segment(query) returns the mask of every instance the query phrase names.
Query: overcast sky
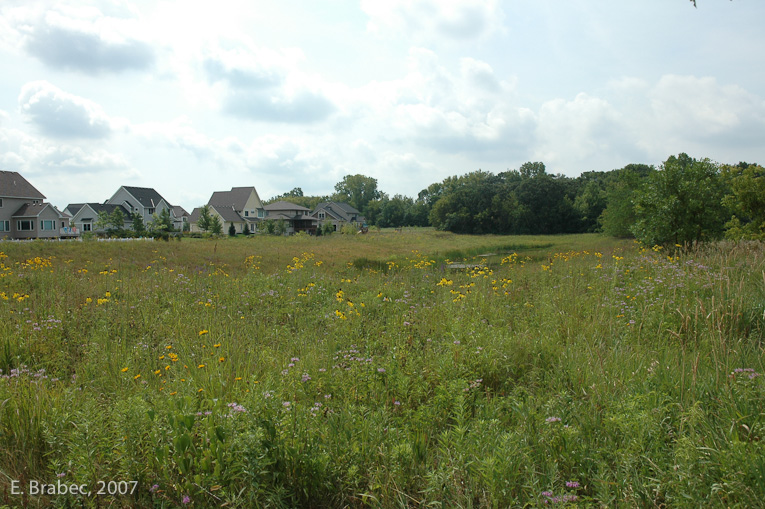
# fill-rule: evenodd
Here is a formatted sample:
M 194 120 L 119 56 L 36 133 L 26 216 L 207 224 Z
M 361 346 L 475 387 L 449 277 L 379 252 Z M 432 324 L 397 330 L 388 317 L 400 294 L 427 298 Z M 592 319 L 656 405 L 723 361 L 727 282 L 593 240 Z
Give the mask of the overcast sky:
M 698 0 L 698 9 L 687 0 L 287 0 L 273 1 L 243 0 L 1 0 L 0 17 L 0 169 L 18 171 L 60 208 L 75 202 L 104 202 L 122 185 L 153 187 L 172 203 L 191 209 L 206 202 L 213 191 L 254 185 L 263 200 L 300 186 L 306 194 L 329 194 L 344 175 L 359 173 L 376 178 L 381 191 L 414 197 L 422 189 L 449 176 L 481 169 L 494 172 L 516 169 L 525 161 L 544 161 L 549 172 L 576 176 L 585 171 L 606 171 L 632 163 L 658 164 L 679 151 L 725 163 L 765 161 L 765 0 Z

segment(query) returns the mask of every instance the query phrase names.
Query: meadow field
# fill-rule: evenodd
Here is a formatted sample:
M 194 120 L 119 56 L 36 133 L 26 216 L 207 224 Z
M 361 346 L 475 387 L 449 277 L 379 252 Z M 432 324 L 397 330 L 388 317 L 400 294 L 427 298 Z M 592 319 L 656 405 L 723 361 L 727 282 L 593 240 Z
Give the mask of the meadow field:
M 765 326 L 765 247 L 761 242 L 719 243 L 661 250 L 594 234 L 540 237 L 460 236 L 442 232 L 415 230 L 321 237 L 251 237 L 170 241 L 0 243 L 0 506 L 63 507 L 762 507 L 765 494 L 765 389 L 763 349 Z M 55 487 L 41 493 L 29 489 L 42 483 Z

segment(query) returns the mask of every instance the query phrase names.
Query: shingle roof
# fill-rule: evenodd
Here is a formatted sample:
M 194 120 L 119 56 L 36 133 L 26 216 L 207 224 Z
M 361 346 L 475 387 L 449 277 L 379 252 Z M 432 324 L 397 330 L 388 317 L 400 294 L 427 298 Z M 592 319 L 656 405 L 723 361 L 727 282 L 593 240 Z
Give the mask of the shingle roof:
M 46 208 L 51 205 L 48 203 L 28 203 L 23 205 L 14 213 L 12 217 L 36 217 Z
M 314 214 L 320 210 L 328 212 L 346 221 L 358 220 L 365 220 L 358 210 L 346 203 L 340 202 L 324 202 L 317 205 Z
M 221 216 L 224 221 L 231 222 L 244 222 L 244 219 L 235 211 L 233 207 L 229 206 L 217 206 L 213 205 L 214 210 Z
M 157 191 L 152 188 L 133 187 L 123 186 L 124 189 L 140 202 L 143 207 L 152 208 L 158 206 L 159 202 L 163 200 L 169 204 Z
M 17 172 L 7 171 L 0 171 L 0 197 L 26 198 L 33 199 L 45 199 L 45 196 L 41 193 Z
M 246 221 L 231 207 L 209 205 L 211 214 L 216 212 L 224 221 L 233 222 L 242 222 Z M 189 223 L 194 223 L 198 222 L 201 210 L 201 207 L 196 207 L 192 212 L 189 218 Z
M 254 191 L 257 197 L 257 194 L 254 187 L 234 187 L 229 191 L 220 191 L 214 192 L 207 204 L 215 206 L 216 205 L 230 206 L 239 211 L 243 210 L 248 200 Z
M 278 201 L 264 206 L 264 209 L 270 211 L 311 211 L 307 208 L 290 202 L 284 201 Z
M 65 209 L 70 211 L 72 215 L 72 216 L 76 215 L 79 210 L 86 204 L 82 203 L 71 203 L 73 204 L 68 204 L 66 208 Z

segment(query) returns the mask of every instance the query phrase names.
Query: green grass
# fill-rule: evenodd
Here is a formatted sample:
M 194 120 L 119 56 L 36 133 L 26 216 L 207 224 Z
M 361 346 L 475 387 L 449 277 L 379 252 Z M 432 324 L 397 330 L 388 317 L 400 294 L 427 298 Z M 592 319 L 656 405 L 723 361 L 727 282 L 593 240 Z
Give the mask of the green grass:
M 667 253 L 596 235 L 529 237 L 474 237 L 420 230 L 351 236 L 209 239 L 164 242 L 0 243 L 0 494 L 0 505 L 158 507 L 194 506 L 275 507 L 505 507 L 550 505 L 711 507 L 757 507 L 765 490 L 763 339 L 765 327 L 765 251 L 761 243 L 717 244 Z M 132 496 L 11 496 L 10 480 L 90 484 L 100 481 L 139 481 Z M 466 269 L 450 269 L 446 262 L 465 261 Z

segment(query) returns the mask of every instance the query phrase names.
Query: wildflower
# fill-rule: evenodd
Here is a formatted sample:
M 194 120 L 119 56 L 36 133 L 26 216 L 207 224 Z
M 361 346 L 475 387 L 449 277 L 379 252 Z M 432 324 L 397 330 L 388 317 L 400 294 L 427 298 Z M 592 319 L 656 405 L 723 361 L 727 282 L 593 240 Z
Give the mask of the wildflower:
M 377 369 L 378 373 L 384 373 L 386 372 L 385 368 L 381 368 L 383 367 Z
M 189 496 L 187 495 L 185 495 L 182 500 L 182 503 L 185 505 L 189 504 L 191 500 Z
M 138 374 L 134 376 L 134 380 L 135 380 L 141 377 L 141 374 Z
M 307 373 L 302 375 L 302 382 L 306 382 L 311 380 L 311 377 Z
M 121 373 L 122 371 L 123 373 L 128 371 L 129 368 L 127 367 L 125 367 L 121 369 Z
M 205 364 L 199 364 L 198 367 L 200 369 L 204 368 L 205 366 Z
M 566 487 L 571 488 L 579 488 L 580 486 L 580 484 L 578 482 L 574 481 L 569 481 L 567 482 L 566 483 Z
M 153 493 L 154 492 L 159 488 L 159 485 L 157 484 L 155 484 L 148 490 Z
M 558 422 L 562 421 L 560 417 L 553 416 L 546 418 L 546 422 L 551 423 Z
M 223 362 L 225 361 L 225 357 L 221 356 L 220 358 L 219 356 L 219 362 Z
M 201 336 L 209 333 L 209 330 L 205 330 L 207 329 L 199 331 L 198 335 Z
M 213 347 L 215 348 L 219 348 L 221 345 L 221 343 L 216 343 L 218 344 L 214 344 Z
M 57 478 L 61 478 L 65 476 L 67 474 L 63 472 L 57 474 Z

